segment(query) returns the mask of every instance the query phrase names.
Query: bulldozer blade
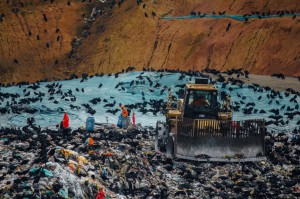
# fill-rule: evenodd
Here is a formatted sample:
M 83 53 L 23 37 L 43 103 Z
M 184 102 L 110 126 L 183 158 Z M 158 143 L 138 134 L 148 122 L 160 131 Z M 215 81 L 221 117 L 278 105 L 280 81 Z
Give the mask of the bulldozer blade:
M 228 139 L 215 138 L 207 137 L 209 138 L 201 137 L 203 138 L 191 139 L 183 138 L 178 140 L 176 150 L 176 157 L 183 157 L 186 159 L 209 159 L 209 161 L 214 161 L 212 160 L 229 162 L 235 159 L 239 160 L 248 158 L 249 162 L 256 159 L 258 154 L 263 154 L 263 149 L 261 139 L 254 137 L 243 138 L 237 139 L 236 138 Z
M 244 158 L 240 159 L 236 158 L 207 158 L 207 159 L 191 157 L 187 156 L 177 155 L 176 157 L 180 159 L 184 159 L 189 160 L 200 162 L 250 162 L 265 161 L 266 159 L 266 157 L 262 157 L 248 158 Z
M 241 121 L 237 123 L 216 121 L 216 120 L 191 120 L 183 123 L 179 123 L 174 151 L 175 151 L 175 157 L 193 160 L 204 161 L 232 162 L 255 161 L 264 160 L 264 131 L 262 127 L 265 127 L 261 121 Z

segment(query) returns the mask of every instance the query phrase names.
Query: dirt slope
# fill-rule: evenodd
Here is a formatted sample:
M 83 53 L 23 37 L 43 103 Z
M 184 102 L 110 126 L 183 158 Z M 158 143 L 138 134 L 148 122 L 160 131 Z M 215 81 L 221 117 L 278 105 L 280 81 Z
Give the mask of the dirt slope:
M 276 13 L 279 11 L 300 13 L 300 5 L 293 0 L 270 0 L 264 1 L 252 0 L 230 1 L 202 0 L 198 1 L 186 0 L 173 1 L 169 0 L 144 0 L 145 6 L 137 4 L 136 0 L 126 0 L 118 6 L 117 1 L 113 7 L 110 2 L 103 3 L 96 1 L 89 4 L 74 0 L 69 7 L 66 0 L 52 2 L 52 4 L 48 1 L 30 5 L 29 3 L 22 7 L 18 4 L 1 4 L 0 13 L 6 13 L 0 25 L 0 82 L 7 82 L 33 81 L 43 79 L 57 79 L 66 77 L 74 72 L 80 74 L 84 72 L 91 74 L 103 72 L 107 73 L 119 71 L 130 66 L 134 66 L 139 69 L 152 67 L 156 69 L 164 69 L 201 70 L 207 68 L 214 68 L 222 71 L 233 68 L 243 68 L 255 74 L 266 74 L 281 73 L 291 76 L 300 76 L 300 17 L 286 17 L 266 19 L 251 19 L 247 22 L 239 21 L 226 18 L 220 19 L 203 18 L 180 20 L 165 20 L 160 18 L 164 16 L 178 16 L 189 15 L 191 11 L 211 14 L 226 11 L 226 14 L 250 14 L 255 11 Z M 94 20 L 87 20 L 93 11 L 94 7 Z M 11 11 L 19 7 L 18 15 Z M 232 26 L 226 31 L 229 22 Z M 43 14 L 48 18 L 46 22 Z

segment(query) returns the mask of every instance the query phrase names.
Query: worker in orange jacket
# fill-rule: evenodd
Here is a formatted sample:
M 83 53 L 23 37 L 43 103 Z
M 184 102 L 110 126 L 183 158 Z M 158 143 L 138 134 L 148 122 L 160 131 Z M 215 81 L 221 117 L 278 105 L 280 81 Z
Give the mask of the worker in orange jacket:
M 124 118 L 128 117 L 128 112 L 124 105 L 121 105 L 120 107 L 122 110 L 122 114 L 121 112 L 122 117 L 126 117 Z

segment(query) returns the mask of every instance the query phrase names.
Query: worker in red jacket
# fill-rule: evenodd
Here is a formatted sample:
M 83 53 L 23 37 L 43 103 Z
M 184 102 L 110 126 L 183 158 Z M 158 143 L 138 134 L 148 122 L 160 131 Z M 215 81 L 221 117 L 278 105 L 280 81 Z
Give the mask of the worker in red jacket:
M 69 117 L 66 111 L 64 114 L 64 116 L 62 122 L 62 127 L 65 129 L 69 127 Z
M 64 114 L 64 116 L 62 122 L 60 124 L 60 131 L 61 129 L 64 135 L 66 134 L 69 134 L 71 132 L 71 128 L 69 126 L 69 117 L 66 111 Z

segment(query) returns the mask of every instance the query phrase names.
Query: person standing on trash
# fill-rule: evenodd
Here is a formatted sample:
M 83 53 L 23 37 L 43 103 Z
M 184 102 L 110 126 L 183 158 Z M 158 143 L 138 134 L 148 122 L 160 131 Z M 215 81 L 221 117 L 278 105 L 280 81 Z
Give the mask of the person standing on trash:
M 63 134 L 63 135 L 67 134 L 71 132 L 71 129 L 69 127 L 69 117 L 67 112 L 65 112 L 64 115 L 62 122 L 60 124 L 60 130 L 62 130 Z
M 120 107 L 122 110 L 121 116 L 125 118 L 129 117 L 128 116 L 128 112 L 124 105 L 120 105 Z
M 64 114 L 63 120 L 62 120 L 60 128 L 62 129 L 66 129 L 69 128 L 69 117 L 66 111 Z

